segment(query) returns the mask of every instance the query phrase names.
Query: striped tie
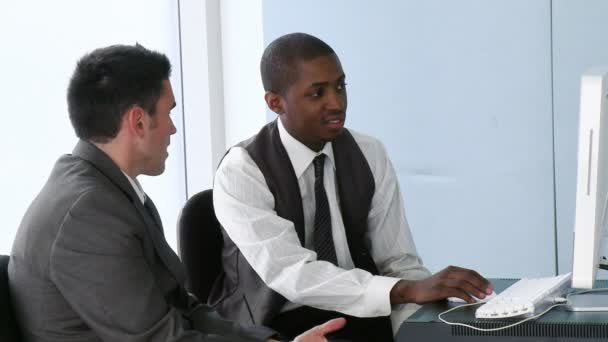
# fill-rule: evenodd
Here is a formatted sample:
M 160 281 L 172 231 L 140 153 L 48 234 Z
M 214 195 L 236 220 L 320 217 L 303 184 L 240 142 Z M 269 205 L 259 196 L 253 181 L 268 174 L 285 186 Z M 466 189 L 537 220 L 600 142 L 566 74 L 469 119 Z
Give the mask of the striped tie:
M 314 227 L 314 245 L 318 260 L 324 260 L 337 265 L 337 259 L 332 236 L 331 219 L 330 211 L 328 201 L 323 182 L 323 174 L 325 155 L 320 153 L 313 161 L 315 172 L 315 197 L 316 205 Z

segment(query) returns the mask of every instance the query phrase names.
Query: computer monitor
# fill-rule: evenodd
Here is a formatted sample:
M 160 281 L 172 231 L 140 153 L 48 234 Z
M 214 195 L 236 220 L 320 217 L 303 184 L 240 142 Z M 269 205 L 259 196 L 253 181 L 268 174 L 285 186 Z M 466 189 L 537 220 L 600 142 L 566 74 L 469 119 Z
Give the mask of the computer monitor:
M 606 234 L 606 226 L 608 195 L 608 74 L 608 68 L 594 68 L 583 74 L 581 81 L 577 168 L 577 177 L 572 276 L 572 288 L 589 289 L 594 287 L 597 271 L 599 266 L 601 241 Z

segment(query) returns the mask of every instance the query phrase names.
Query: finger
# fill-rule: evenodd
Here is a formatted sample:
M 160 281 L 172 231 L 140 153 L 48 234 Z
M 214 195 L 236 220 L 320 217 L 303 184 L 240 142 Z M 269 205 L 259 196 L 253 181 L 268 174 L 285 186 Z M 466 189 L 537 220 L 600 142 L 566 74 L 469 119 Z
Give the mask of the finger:
M 474 286 L 469 282 L 465 280 L 455 279 L 448 279 L 442 282 L 442 287 L 443 286 L 449 289 L 454 289 L 459 291 L 464 292 L 468 295 L 471 295 L 482 299 L 486 296 L 485 292 L 479 289 Z
M 323 335 L 325 335 L 338 330 L 344 327 L 346 323 L 346 319 L 344 318 L 337 318 L 330 320 L 325 323 L 314 328 L 316 331 Z
M 469 269 L 456 266 L 450 266 L 446 268 L 446 270 L 450 277 L 471 277 L 476 278 L 483 281 L 487 281 L 484 277 L 474 270 Z
M 456 279 L 468 282 L 478 290 L 470 293 L 476 293 L 479 291 L 484 294 L 488 294 L 492 293 L 494 286 L 485 278 L 475 271 L 468 269 L 455 266 L 449 266 L 446 270 L 446 277 L 452 279 Z

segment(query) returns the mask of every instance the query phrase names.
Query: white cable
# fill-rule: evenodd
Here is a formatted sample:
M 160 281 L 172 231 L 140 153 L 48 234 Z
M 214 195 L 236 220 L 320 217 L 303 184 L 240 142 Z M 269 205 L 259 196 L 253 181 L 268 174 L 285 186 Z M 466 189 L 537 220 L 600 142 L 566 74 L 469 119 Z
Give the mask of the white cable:
M 541 313 L 527 318 L 509 325 L 501 327 L 493 328 L 481 328 L 473 326 L 468 324 L 455 322 L 450 322 L 442 318 L 442 315 L 446 314 L 459 308 L 473 305 L 484 304 L 484 302 L 479 302 L 477 303 L 473 303 L 460 305 L 450 309 L 438 314 L 438 319 L 444 323 L 451 325 L 461 326 L 470 328 L 478 331 L 487 332 L 497 331 L 507 329 L 518 325 L 530 320 L 540 317 L 548 312 L 555 307 L 567 305 L 566 303 L 561 303 L 555 304 L 551 306 Z

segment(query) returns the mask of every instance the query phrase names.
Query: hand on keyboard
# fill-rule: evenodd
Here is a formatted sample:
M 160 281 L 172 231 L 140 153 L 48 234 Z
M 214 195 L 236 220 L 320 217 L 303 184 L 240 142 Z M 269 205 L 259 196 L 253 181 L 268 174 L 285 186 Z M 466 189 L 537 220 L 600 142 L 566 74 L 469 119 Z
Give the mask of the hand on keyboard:
M 475 299 L 471 295 L 480 298 L 484 298 L 493 291 L 493 286 L 490 282 L 475 271 L 455 266 L 449 266 L 443 270 L 425 279 L 417 281 L 411 281 L 401 280 L 392 288 L 390 294 L 391 304 L 412 303 L 423 304 L 444 299 L 450 297 L 458 297 L 469 303 L 474 303 Z

